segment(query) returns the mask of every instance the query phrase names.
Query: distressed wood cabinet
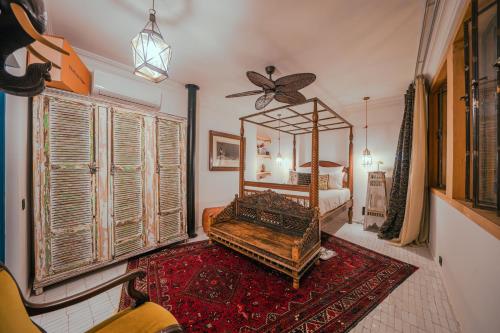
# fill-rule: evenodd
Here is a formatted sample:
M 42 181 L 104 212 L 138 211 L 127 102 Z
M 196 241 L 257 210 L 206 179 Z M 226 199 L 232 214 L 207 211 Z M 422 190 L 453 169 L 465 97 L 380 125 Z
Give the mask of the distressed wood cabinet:
M 33 225 L 34 275 L 33 288 L 38 294 L 47 286 L 153 249 L 187 239 L 185 204 L 185 119 L 124 104 L 118 104 L 112 100 L 91 98 L 48 89 L 45 93 L 33 98 Z

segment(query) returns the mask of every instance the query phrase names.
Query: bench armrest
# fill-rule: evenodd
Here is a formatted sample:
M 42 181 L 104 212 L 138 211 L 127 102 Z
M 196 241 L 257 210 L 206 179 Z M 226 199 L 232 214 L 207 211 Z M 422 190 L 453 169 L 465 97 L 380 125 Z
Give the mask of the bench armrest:
M 209 231 L 211 227 L 215 222 L 215 220 L 217 216 L 220 212 L 224 210 L 225 207 L 212 207 L 208 208 L 205 208 L 203 211 L 202 222 L 204 231 L 208 234 Z
M 320 240 L 320 230 L 318 213 L 316 210 L 312 219 L 301 240 L 295 242 L 294 246 L 292 248 L 292 259 L 297 260 L 304 255 L 314 247 Z

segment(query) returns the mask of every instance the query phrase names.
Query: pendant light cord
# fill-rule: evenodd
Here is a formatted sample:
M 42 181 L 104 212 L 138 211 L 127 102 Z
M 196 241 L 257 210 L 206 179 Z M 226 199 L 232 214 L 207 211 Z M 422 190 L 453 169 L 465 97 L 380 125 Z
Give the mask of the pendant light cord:
M 367 149 L 367 131 L 368 127 L 367 122 L 367 107 L 368 99 L 365 99 L 365 149 Z

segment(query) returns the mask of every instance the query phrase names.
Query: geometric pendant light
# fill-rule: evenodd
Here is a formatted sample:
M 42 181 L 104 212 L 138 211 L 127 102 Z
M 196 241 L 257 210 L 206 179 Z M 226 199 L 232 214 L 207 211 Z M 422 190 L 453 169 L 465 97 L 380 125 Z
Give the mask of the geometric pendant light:
M 150 10 L 149 21 L 140 33 L 132 39 L 131 44 L 133 53 L 134 67 L 134 74 L 143 77 L 156 83 L 168 78 L 168 68 L 172 54 L 171 46 L 166 43 L 163 38 L 156 22 L 154 4 L 154 0 L 153 1 L 153 8 Z
M 367 167 L 371 166 L 372 162 L 372 158 L 371 153 L 367 147 L 368 135 L 367 128 L 368 130 L 367 117 L 367 105 L 369 98 L 370 97 L 364 97 L 363 99 L 365 102 L 365 148 L 362 153 L 362 166 L 366 168 Z

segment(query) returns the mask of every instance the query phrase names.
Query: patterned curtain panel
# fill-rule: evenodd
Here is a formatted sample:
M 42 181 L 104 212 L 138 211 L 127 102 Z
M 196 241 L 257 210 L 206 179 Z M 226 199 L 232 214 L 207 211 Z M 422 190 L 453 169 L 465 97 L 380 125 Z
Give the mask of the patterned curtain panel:
M 387 219 L 379 230 L 378 237 L 384 239 L 389 239 L 398 238 L 404 220 L 407 194 L 410 166 L 412 142 L 415 87 L 411 83 L 405 95 L 405 108 L 402 125 L 400 132 L 395 160 L 393 176 L 393 182 L 390 197 Z

